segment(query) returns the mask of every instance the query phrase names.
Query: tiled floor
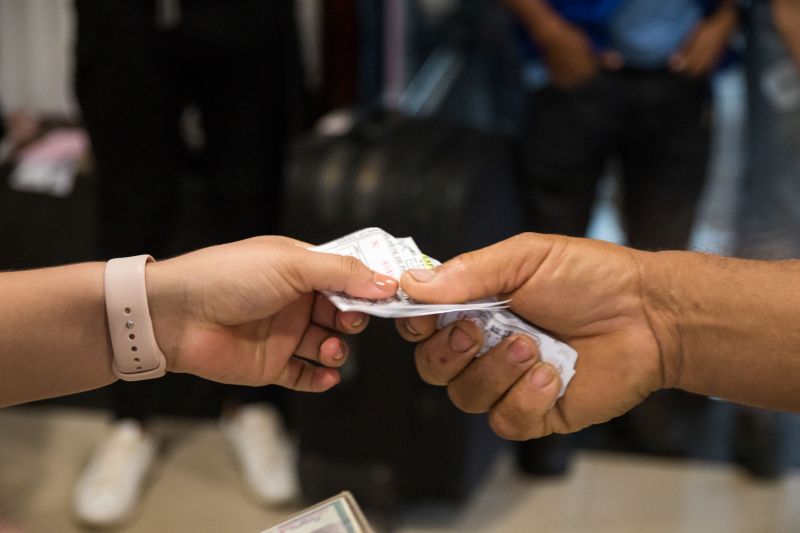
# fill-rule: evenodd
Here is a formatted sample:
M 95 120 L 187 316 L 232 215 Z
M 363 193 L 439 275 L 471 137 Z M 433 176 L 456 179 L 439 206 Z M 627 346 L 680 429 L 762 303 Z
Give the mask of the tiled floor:
M 721 464 L 637 458 L 623 455 L 581 453 L 567 477 L 549 482 L 518 477 L 506 455 L 498 461 L 490 478 L 467 504 L 457 509 L 434 507 L 408 509 L 403 515 L 401 533 L 487 531 L 499 533 L 536 532 L 741 532 L 800 532 L 800 472 L 793 472 L 782 481 L 774 484 L 755 484 L 736 470 Z M 104 418 L 94 410 L 12 409 L 0 410 L 0 533 L 3 520 L 29 532 L 61 532 L 82 531 L 70 518 L 67 494 L 92 445 L 104 432 Z M 190 531 L 195 532 L 258 532 L 294 510 L 259 510 L 245 494 L 225 445 L 213 423 L 162 420 L 156 428 L 168 437 L 169 447 L 152 479 L 142 511 L 124 532 Z

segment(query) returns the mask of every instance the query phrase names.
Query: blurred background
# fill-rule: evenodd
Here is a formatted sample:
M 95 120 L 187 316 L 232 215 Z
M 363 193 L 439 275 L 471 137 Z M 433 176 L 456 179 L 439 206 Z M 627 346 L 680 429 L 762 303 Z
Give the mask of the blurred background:
M 649 249 L 686 249 L 764 259 L 800 257 L 800 4 L 790 1 L 538 0 L 0 0 L 0 269 L 22 269 L 149 252 L 158 258 L 257 234 L 278 233 L 320 243 L 369 225 L 415 239 L 423 250 L 441 260 L 526 230 L 587 236 Z M 384 340 L 394 334 L 392 323 L 375 319 L 366 333 L 354 339 L 341 386 L 321 396 L 216 385 L 185 375 L 105 389 L 0 411 L 0 532 L 69 531 L 106 528 L 122 531 L 260 531 L 307 505 L 350 489 L 380 531 L 800 531 L 800 423 L 796 416 L 736 406 L 711 398 L 664 390 L 624 417 L 573 435 L 512 444 L 493 436 L 483 416 L 459 413 L 443 391 L 423 384 L 415 372 L 411 345 Z

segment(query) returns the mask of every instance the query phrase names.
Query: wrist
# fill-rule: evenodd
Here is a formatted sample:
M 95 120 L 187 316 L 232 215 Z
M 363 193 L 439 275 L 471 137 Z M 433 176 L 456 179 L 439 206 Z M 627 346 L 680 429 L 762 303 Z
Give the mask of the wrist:
M 158 345 L 165 357 L 168 371 L 176 371 L 176 365 L 183 328 L 186 320 L 185 305 L 185 282 L 180 278 L 174 276 L 170 268 L 169 261 L 148 263 L 145 270 L 147 297 L 155 338 Z
M 706 18 L 706 22 L 716 25 L 718 27 L 727 31 L 732 31 L 738 23 L 739 17 L 739 8 L 736 2 L 730 1 L 720 3 L 722 4 Z
M 684 315 L 681 301 L 677 294 L 676 285 L 681 278 L 680 252 L 648 252 L 633 250 L 639 269 L 642 307 L 649 326 L 659 348 L 662 376 L 662 388 L 671 388 L 680 387 L 682 373 L 684 366 L 683 360 L 684 356 L 683 341 L 681 334 L 681 319 Z

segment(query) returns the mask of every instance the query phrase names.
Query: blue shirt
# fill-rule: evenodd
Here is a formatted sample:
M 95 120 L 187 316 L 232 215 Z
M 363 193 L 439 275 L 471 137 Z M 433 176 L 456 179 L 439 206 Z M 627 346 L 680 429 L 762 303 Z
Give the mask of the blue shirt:
M 621 4 L 626 3 L 626 0 L 549 0 L 549 5 L 566 20 L 583 29 L 589 36 L 596 47 L 601 48 L 607 47 L 609 40 L 609 22 L 617 11 Z
M 627 66 L 640 69 L 654 70 L 666 67 L 669 57 L 680 48 L 714 2 L 707 0 L 549 0 L 550 5 L 565 19 L 585 31 L 590 38 L 596 50 L 613 49 L 621 53 Z M 547 80 L 546 70 L 538 59 L 538 54 L 526 34 L 525 54 L 530 60 L 525 68 L 525 79 L 531 85 L 540 85 Z
M 625 60 L 626 65 L 642 69 L 654 69 L 663 68 L 671 55 L 680 49 L 704 15 L 703 6 L 696 0 L 623 0 L 616 11 L 609 20 L 610 47 L 620 52 Z

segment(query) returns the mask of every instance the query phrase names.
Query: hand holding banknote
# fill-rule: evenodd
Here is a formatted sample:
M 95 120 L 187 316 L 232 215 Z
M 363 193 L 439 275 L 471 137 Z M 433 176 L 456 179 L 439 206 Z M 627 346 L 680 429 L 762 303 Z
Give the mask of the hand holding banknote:
M 347 360 L 348 348 L 340 334 L 356 334 L 366 327 L 369 318 L 359 311 L 339 311 L 320 292 L 328 290 L 365 299 L 387 299 L 398 289 L 396 280 L 371 270 L 353 258 L 317 254 L 306 249 L 308 245 L 285 237 L 265 236 L 207 248 L 148 266 L 147 287 L 150 294 L 150 308 L 159 345 L 166 354 L 169 371 L 190 373 L 220 382 L 251 385 L 276 384 L 301 391 L 321 392 L 337 384 L 340 378 L 338 369 Z
M 333 292 L 325 293 L 340 311 L 357 311 L 381 317 L 404 317 L 437 315 L 437 328 L 444 328 L 456 320 L 468 319 L 483 331 L 481 345 L 470 353 L 470 357 L 479 357 L 511 335 L 526 336 L 537 348 L 541 359 L 549 363 L 559 377 L 559 395 L 563 395 L 574 373 L 574 367 L 578 355 L 573 348 L 521 319 L 508 309 L 507 302 L 492 297 L 458 303 L 426 304 L 413 299 L 401 289 L 390 298 L 382 300 L 367 300 Z M 409 270 L 427 271 L 439 265 L 438 261 L 422 253 L 411 237 L 397 238 L 379 228 L 372 227 L 360 230 L 325 244 L 312 248 L 316 251 L 353 257 L 361 261 L 369 268 L 393 278 L 399 278 L 402 273 Z
M 566 394 L 559 400 L 560 380 L 555 368 L 542 360 L 538 346 L 527 336 L 514 333 L 479 358 L 474 357 L 484 344 L 484 328 L 473 318 L 454 322 L 441 329 L 438 317 L 415 317 L 399 319 L 397 328 L 405 339 L 421 343 L 416 350 L 416 363 L 422 378 L 435 385 L 446 385 L 455 405 L 468 412 L 489 412 L 492 429 L 505 438 L 523 440 L 555 433 L 568 433 L 618 416 L 643 400 L 647 395 L 664 385 L 664 371 L 659 347 L 642 294 L 639 263 L 643 253 L 602 242 L 547 235 L 523 234 L 486 248 L 460 256 L 433 270 L 413 270 L 401 276 L 401 287 L 410 298 L 430 304 L 459 303 L 497 295 L 508 300 L 512 312 L 562 339 L 579 353 L 578 367 Z

